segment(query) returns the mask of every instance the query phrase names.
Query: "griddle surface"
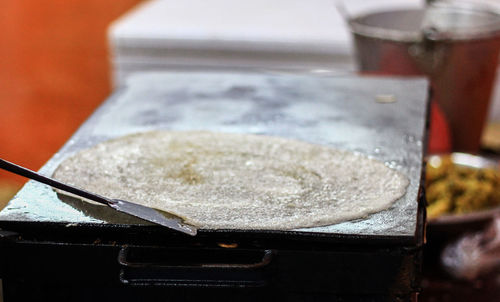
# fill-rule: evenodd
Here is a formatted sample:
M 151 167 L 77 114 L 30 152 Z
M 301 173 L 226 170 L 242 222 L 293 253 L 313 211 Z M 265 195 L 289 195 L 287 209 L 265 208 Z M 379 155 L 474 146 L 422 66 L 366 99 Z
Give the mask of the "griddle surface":
M 146 73 L 135 76 L 128 81 L 128 86 L 117 91 L 89 118 L 59 152 L 53 156 L 40 172 L 50 176 L 57 166 L 67 157 L 82 149 L 103 141 L 128 134 L 156 129 L 183 130 L 206 130 L 224 132 L 261 134 L 285 137 L 357 152 L 371 156 L 404 173 L 411 180 L 406 195 L 395 203 L 390 209 L 371 215 L 366 218 L 328 226 L 296 230 L 300 232 L 325 233 L 348 235 L 414 236 L 417 228 L 418 196 L 421 178 L 424 147 L 428 85 L 425 79 L 405 79 L 358 77 L 325 77 L 290 75 L 209 73 Z M 48 222 L 78 224 L 98 223 L 107 224 L 111 222 L 91 217 L 61 201 L 51 188 L 30 180 L 5 209 L 0 212 L 0 222 Z M 379 103 L 375 101 L 376 95 L 392 95 L 397 100 L 393 103 Z

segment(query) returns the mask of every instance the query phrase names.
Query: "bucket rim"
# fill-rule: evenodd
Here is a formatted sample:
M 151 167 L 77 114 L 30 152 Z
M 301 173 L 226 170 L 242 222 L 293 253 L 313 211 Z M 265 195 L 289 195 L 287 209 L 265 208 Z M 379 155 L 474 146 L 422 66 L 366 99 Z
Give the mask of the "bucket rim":
M 451 10 L 456 12 L 465 11 L 492 16 L 497 19 L 493 22 L 483 25 L 471 27 L 467 29 L 461 29 L 452 33 L 445 31 L 434 31 L 432 36 L 426 36 L 427 39 L 438 41 L 454 41 L 475 40 L 500 37 L 500 11 L 495 9 L 490 5 L 473 5 L 469 3 L 454 2 L 453 4 L 449 3 L 438 3 L 432 4 L 427 8 L 401 8 L 386 10 L 373 11 L 349 18 L 347 22 L 352 33 L 359 36 L 402 43 L 413 42 L 418 42 L 422 40 L 427 29 L 425 27 L 419 30 L 410 31 L 406 30 L 394 29 L 363 24 L 361 21 L 369 17 L 386 14 L 395 13 L 424 13 L 428 10 Z

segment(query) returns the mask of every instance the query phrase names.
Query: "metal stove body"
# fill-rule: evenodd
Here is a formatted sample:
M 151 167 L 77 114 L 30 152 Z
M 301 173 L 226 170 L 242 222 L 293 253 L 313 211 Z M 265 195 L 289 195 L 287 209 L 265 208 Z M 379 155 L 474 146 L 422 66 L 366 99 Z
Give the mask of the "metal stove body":
M 50 175 L 62 160 L 80 150 L 111 138 L 154 129 L 195 130 L 261 134 L 291 138 L 369 155 L 404 173 L 411 180 L 406 194 L 389 209 L 361 219 L 328 226 L 286 231 L 235 230 L 202 230 L 193 238 L 157 226 L 121 220 L 111 215 L 97 216 L 77 205 L 63 202 L 50 187 L 29 181 L 0 214 L 0 276 L 3 280 L 5 301 L 37 300 L 66 301 L 100 300 L 119 297 L 125 301 L 157 297 L 169 297 L 173 300 L 198 300 L 202 298 L 237 298 L 244 301 L 264 300 L 393 301 L 414 300 L 419 289 L 418 280 L 425 215 L 422 181 L 427 122 L 428 84 L 424 79 L 398 79 L 362 77 L 323 77 L 304 75 L 244 74 L 220 73 L 146 73 L 131 78 L 126 86 L 116 92 L 88 119 L 58 153 L 53 156 L 40 172 Z M 388 103 L 376 102 L 382 99 L 395 101 Z

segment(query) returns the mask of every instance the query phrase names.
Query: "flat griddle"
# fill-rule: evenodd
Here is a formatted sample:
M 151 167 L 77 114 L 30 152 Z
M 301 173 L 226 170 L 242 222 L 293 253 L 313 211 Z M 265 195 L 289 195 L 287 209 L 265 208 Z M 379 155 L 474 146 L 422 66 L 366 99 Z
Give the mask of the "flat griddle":
M 99 215 L 63 200 L 49 187 L 32 181 L 28 182 L 0 214 L 0 251 L 5 258 L 0 258 L 0 276 L 3 280 L 5 296 L 18 300 L 54 300 L 54 296 L 61 296 L 61 301 L 80 300 L 84 297 L 111 297 L 129 301 L 167 295 L 178 300 L 198 301 L 209 297 L 216 298 L 222 295 L 243 301 L 276 300 L 300 301 L 315 298 L 319 301 L 407 301 L 416 297 L 423 239 L 425 208 L 422 187 L 423 164 L 426 136 L 428 100 L 428 85 L 426 80 L 418 78 L 334 77 L 299 75 L 212 73 L 151 73 L 137 74 L 100 106 L 61 149 L 41 169 L 41 173 L 50 175 L 64 159 L 80 150 L 109 139 L 133 133 L 160 129 L 177 130 L 205 130 L 221 132 L 261 134 L 295 139 L 368 155 L 405 174 L 410 181 L 406 194 L 389 209 L 364 218 L 328 226 L 284 231 L 274 230 L 218 230 L 202 229 L 193 237 L 143 222 Z
M 425 135 L 427 100 L 427 81 L 420 79 L 382 79 L 351 77 L 326 77 L 261 75 L 245 74 L 151 73 L 134 77 L 128 82 L 128 86 L 120 90 L 109 99 L 88 119 L 58 153 L 53 156 L 39 172 L 50 175 L 65 158 L 80 150 L 109 139 L 129 134 L 157 129 L 182 130 L 204 130 L 237 133 L 249 133 L 284 137 L 361 153 L 375 158 L 404 173 L 411 180 L 406 195 L 395 203 L 391 208 L 363 219 L 322 227 L 294 230 L 300 232 L 330 234 L 414 237 L 417 227 L 418 194 L 421 180 Z M 0 221 L 41 222 L 76 224 L 108 224 L 112 222 L 93 217 L 61 201 L 50 187 L 30 181 L 0 214 Z M 396 101 L 392 103 L 380 103 L 375 100 L 382 95 L 392 95 Z

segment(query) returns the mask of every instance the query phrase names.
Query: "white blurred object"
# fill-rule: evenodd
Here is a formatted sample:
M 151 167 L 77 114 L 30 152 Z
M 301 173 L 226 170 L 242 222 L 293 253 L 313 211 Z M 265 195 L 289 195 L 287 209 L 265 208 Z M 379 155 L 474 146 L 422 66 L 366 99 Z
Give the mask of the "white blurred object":
M 356 70 L 353 57 L 350 33 L 343 19 L 335 8 L 335 0 L 254 0 L 250 1 L 216 0 L 205 1 L 199 0 L 156 0 L 143 3 L 113 23 L 109 29 L 108 35 L 111 51 L 114 82 L 116 86 L 123 84 L 126 77 L 135 72 L 153 70 L 222 70 L 226 69 L 307 72 L 315 70 L 331 70 L 351 72 Z M 344 0 L 344 5 L 349 15 L 377 9 L 417 6 L 423 5 L 422 0 Z
M 472 280 L 478 277 L 500 269 L 500 218 L 496 217 L 489 227 L 484 231 L 472 234 L 467 234 L 456 241 L 446 246 L 443 251 L 441 257 L 443 267 L 455 278 Z

